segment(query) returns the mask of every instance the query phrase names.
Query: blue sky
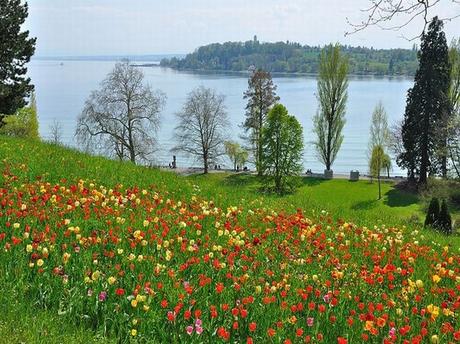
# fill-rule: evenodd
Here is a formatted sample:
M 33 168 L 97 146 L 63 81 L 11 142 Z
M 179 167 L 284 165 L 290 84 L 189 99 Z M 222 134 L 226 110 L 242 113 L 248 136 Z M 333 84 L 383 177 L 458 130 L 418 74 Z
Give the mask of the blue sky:
M 29 18 L 26 25 L 33 35 L 38 37 L 37 55 L 45 56 L 56 55 L 102 55 L 135 54 L 186 53 L 201 45 L 216 42 L 249 40 L 256 34 L 260 41 L 284 41 L 288 40 L 313 45 L 321 45 L 333 42 L 355 45 L 373 46 L 377 48 L 410 47 L 413 43 L 401 37 L 401 32 L 385 31 L 375 28 L 350 36 L 344 37 L 344 32 L 350 29 L 346 21 L 347 17 L 356 22 L 365 16 L 359 11 L 369 5 L 369 0 L 29 0 Z M 445 16 L 450 13 L 460 14 L 460 5 L 453 5 L 450 0 L 443 0 L 439 8 L 439 16 Z M 460 36 L 460 17 L 457 20 L 446 24 L 447 39 Z M 420 22 L 415 22 L 403 31 L 404 35 L 411 37 L 418 33 Z

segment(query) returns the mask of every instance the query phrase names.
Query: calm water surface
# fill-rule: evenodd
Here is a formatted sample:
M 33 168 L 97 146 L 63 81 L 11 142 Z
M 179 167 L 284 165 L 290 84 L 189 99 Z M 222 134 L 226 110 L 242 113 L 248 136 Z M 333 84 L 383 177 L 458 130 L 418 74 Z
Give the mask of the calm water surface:
M 76 146 L 74 135 L 77 117 L 83 108 L 84 102 L 92 90 L 97 89 L 99 84 L 113 67 L 115 62 L 105 61 L 63 61 L 47 61 L 33 60 L 29 66 L 29 73 L 36 88 L 37 103 L 39 112 L 40 132 L 43 138 L 48 138 L 50 126 L 55 118 L 63 125 L 63 140 L 67 145 Z M 352 168 L 367 173 L 367 147 L 371 114 L 378 101 L 382 101 L 387 111 L 390 124 L 402 118 L 404 112 L 406 92 L 412 86 L 412 80 L 400 78 L 351 77 L 349 84 L 349 97 L 346 116 L 347 122 L 344 129 L 345 138 L 332 170 L 338 173 L 348 173 Z M 201 85 L 213 88 L 226 96 L 226 105 L 232 125 L 230 137 L 238 141 L 241 130 L 238 125 L 244 120 L 245 104 L 243 93 L 247 88 L 247 76 L 234 74 L 209 74 L 180 72 L 158 67 L 143 67 L 147 82 L 155 89 L 160 89 L 167 94 L 167 102 L 161 116 L 161 128 L 158 134 L 159 144 L 158 163 L 167 165 L 171 158 L 169 150 L 173 145 L 172 137 L 175 124 L 175 114 L 182 106 L 188 93 L 194 88 Z M 325 169 L 317 160 L 313 147 L 312 118 L 317 111 L 316 86 L 316 77 L 275 76 L 274 81 L 278 87 L 277 91 L 282 103 L 288 108 L 289 112 L 297 117 L 303 126 L 305 146 L 304 163 L 305 169 L 311 169 L 318 172 Z M 186 167 L 197 164 L 193 160 L 178 154 L 178 164 Z M 394 164 L 392 175 L 405 174 Z M 231 165 L 224 158 L 222 165 Z

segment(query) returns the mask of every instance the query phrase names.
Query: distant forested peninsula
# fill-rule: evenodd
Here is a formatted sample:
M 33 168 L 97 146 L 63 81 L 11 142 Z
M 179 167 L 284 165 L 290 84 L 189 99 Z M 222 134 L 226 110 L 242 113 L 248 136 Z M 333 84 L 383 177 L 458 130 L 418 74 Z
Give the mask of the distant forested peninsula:
M 188 54 L 183 58 L 172 57 L 161 60 L 160 66 L 181 70 L 233 71 L 246 71 L 256 68 L 260 68 L 273 73 L 311 73 L 315 74 L 318 72 L 319 60 L 322 47 L 303 45 L 291 42 L 260 43 L 255 36 L 252 41 L 216 43 L 200 47 L 195 52 Z M 357 75 L 397 75 L 410 76 L 414 75 L 418 64 L 416 46 L 411 49 L 378 49 L 363 47 L 353 47 L 345 45 L 340 47 L 342 51 L 349 59 L 349 73 Z

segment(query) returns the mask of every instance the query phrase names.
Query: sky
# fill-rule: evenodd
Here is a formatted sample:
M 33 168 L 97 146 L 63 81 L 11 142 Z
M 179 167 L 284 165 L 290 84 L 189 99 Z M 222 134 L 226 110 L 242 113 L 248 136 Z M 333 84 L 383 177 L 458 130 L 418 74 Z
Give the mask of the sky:
M 251 40 L 255 34 L 261 42 L 288 41 L 311 45 L 322 45 L 334 42 L 356 46 L 365 46 L 377 48 L 408 48 L 418 41 L 407 40 L 420 33 L 422 25 L 420 21 L 414 21 L 410 26 L 399 32 L 382 30 L 375 27 L 345 37 L 344 32 L 352 30 L 346 18 L 355 23 L 366 18 L 365 13 L 360 11 L 370 4 L 370 0 L 29 0 L 29 17 L 25 26 L 38 39 L 36 55 L 41 56 L 127 55 L 158 54 L 178 54 L 187 53 L 202 45 L 218 42 Z M 442 0 L 435 13 L 441 17 L 460 15 L 460 5 L 452 3 L 452 0 Z M 445 24 L 445 30 L 448 41 L 455 37 L 460 37 L 460 18 Z

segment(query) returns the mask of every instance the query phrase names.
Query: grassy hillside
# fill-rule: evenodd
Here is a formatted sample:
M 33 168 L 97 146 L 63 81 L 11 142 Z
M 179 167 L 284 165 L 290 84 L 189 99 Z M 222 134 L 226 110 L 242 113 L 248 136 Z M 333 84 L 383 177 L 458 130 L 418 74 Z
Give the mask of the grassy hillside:
M 450 342 L 460 337 L 459 320 L 460 297 L 457 286 L 460 280 L 460 259 L 458 242 L 412 225 L 407 219 L 422 216 L 417 198 L 384 184 L 384 200 L 376 201 L 377 186 L 366 181 L 354 183 L 343 180 L 304 179 L 304 185 L 294 194 L 281 197 L 261 194 L 257 178 L 247 175 L 219 174 L 204 176 L 180 177 L 170 172 L 144 168 L 90 156 L 63 147 L 8 138 L 0 138 L 0 260 L 0 288 L 5 291 L 0 298 L 0 341 L 38 343 L 123 341 L 136 343 L 267 342 L 294 343 L 307 341 L 329 343 L 428 341 Z
M 124 184 L 143 188 L 152 186 L 166 192 L 179 199 L 189 199 L 196 191 L 195 184 L 200 190 L 200 195 L 223 206 L 235 205 L 241 203 L 262 202 L 265 206 L 281 208 L 287 211 L 294 211 L 298 208 L 319 212 L 323 210 L 329 211 L 336 218 L 358 219 L 363 224 L 369 224 L 381 221 L 392 224 L 405 224 L 412 215 L 422 217 L 417 197 L 394 188 L 392 183 L 383 184 L 383 200 L 377 201 L 377 184 L 366 181 L 352 182 L 345 180 L 326 180 L 311 178 L 304 178 L 302 187 L 294 194 L 281 197 L 261 192 L 258 180 L 255 176 L 244 174 L 216 174 L 182 177 L 167 171 L 135 166 L 128 162 L 122 163 L 84 154 L 75 150 L 42 143 L 38 144 L 16 139 L 2 138 L 0 142 L 0 152 L 3 162 L 13 162 L 17 164 L 24 164 L 24 169 L 19 171 L 21 178 L 32 181 L 40 176 L 50 182 L 59 182 L 64 179 L 73 182 L 84 179 L 109 186 Z

